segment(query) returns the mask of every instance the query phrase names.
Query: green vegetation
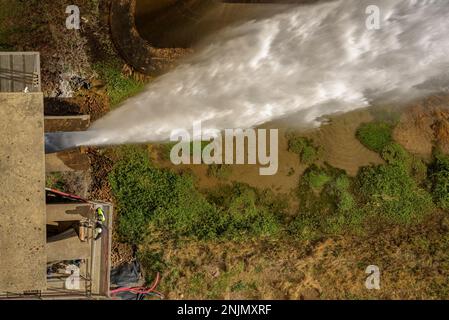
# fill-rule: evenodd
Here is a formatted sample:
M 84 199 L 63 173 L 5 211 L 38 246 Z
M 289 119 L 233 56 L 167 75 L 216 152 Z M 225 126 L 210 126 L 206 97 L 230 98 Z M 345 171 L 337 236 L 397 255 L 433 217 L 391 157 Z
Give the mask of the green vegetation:
M 407 170 L 411 169 L 412 158 L 410 154 L 399 144 L 394 142 L 390 142 L 383 147 L 381 151 L 381 156 L 388 164 L 393 165 L 400 166 Z
M 114 168 L 110 175 L 111 186 L 117 201 L 120 217 L 118 229 L 119 233 L 125 241 L 132 243 L 138 243 L 142 241 L 150 229 L 150 224 L 170 233 L 174 233 L 180 236 L 193 234 L 200 237 L 207 237 L 215 232 L 214 225 L 210 226 L 208 219 L 215 213 L 215 208 L 207 203 L 195 188 L 191 177 L 187 175 L 178 175 L 171 171 L 156 168 L 151 164 L 146 150 L 138 147 L 127 147 L 125 152 L 122 152 L 122 158 Z
M 416 183 L 406 170 L 402 166 L 396 165 L 381 165 L 363 168 L 360 172 L 357 178 L 358 193 L 363 205 L 364 210 L 370 215 L 374 214 L 378 217 L 391 222 L 410 224 L 418 221 L 424 215 L 428 213 L 432 208 L 432 200 L 429 194 L 424 190 L 418 187 Z
M 390 143 L 392 142 L 392 131 L 394 127 L 393 125 L 386 122 L 373 122 L 364 124 L 358 129 L 356 135 L 362 144 L 369 149 L 379 153 Z
M 426 178 L 426 166 L 423 161 L 409 154 L 403 147 L 392 140 L 392 133 L 393 125 L 383 122 L 377 122 L 369 124 L 363 124 L 356 135 L 364 145 L 380 153 L 387 164 L 362 168 L 357 177 L 357 193 L 360 206 L 368 217 L 374 216 L 388 222 L 409 224 L 419 222 L 422 217 L 432 211 L 433 205 L 431 197 L 427 191 L 420 186 Z
M 279 196 L 268 190 L 260 190 L 241 183 L 226 181 L 229 175 L 228 168 L 221 166 L 210 166 L 207 173 L 226 182 L 212 189 L 199 190 L 192 175 L 158 168 L 151 163 L 147 149 L 138 147 L 123 147 L 118 154 L 120 159 L 110 174 L 110 180 L 118 208 L 118 231 L 123 241 L 138 245 L 138 257 L 144 266 L 147 283 L 151 283 L 156 272 L 164 272 L 164 288 L 171 292 L 185 275 L 179 261 L 164 254 L 164 244 L 187 245 L 191 240 L 213 245 L 225 241 L 237 242 L 258 239 L 277 241 L 297 239 L 311 241 L 342 235 L 365 236 L 374 234 L 393 226 L 404 226 L 408 228 L 419 228 L 425 217 L 433 212 L 436 207 L 447 209 L 449 205 L 449 157 L 436 151 L 433 163 L 428 167 L 426 163 L 411 154 L 391 138 L 391 134 L 385 134 L 386 125 L 392 130 L 391 124 L 381 125 L 377 123 L 372 131 L 359 130 L 358 139 L 369 136 L 368 142 L 386 162 L 381 165 L 372 165 L 361 168 L 356 177 L 350 177 L 343 171 L 326 164 L 317 164 L 315 156 L 307 159 L 314 159 L 301 177 L 296 193 L 299 204 L 297 211 L 292 213 L 288 196 Z M 185 263 L 191 275 L 187 277 L 188 294 L 192 296 L 202 295 L 207 290 L 209 299 L 222 297 L 223 292 L 257 294 L 257 284 L 239 279 L 230 269 L 218 272 L 213 278 L 200 272 L 198 262 L 194 259 Z M 309 147 L 318 150 L 309 140 L 298 138 L 291 141 L 290 150 L 300 154 Z M 416 245 L 426 246 L 425 241 Z
M 244 184 L 237 183 L 235 184 L 222 186 L 211 191 L 208 196 L 209 201 L 215 204 L 219 211 L 219 215 L 218 219 L 220 218 L 224 236 L 235 239 L 244 236 L 252 237 L 253 236 L 274 236 L 278 234 L 281 229 L 280 218 L 283 215 L 285 207 L 279 202 L 281 201 L 272 195 L 269 191 L 261 192 Z
M 185 173 L 178 174 L 172 171 L 155 167 L 149 159 L 146 149 L 137 147 L 122 148 L 120 158 L 110 175 L 111 186 L 117 201 L 120 216 L 118 230 L 123 240 L 133 244 L 142 242 L 150 231 L 170 239 L 190 238 L 207 240 L 252 238 L 257 237 L 276 237 L 288 234 L 304 239 L 315 239 L 325 236 L 349 233 L 369 232 L 373 220 L 377 228 L 383 224 L 410 224 L 417 223 L 434 208 L 431 195 L 425 190 L 427 171 L 425 163 L 408 153 L 403 147 L 391 140 L 391 135 L 385 135 L 384 125 L 376 124 L 369 135 L 386 164 L 361 168 L 356 178 L 349 178 L 344 171 L 325 165 L 312 164 L 303 174 L 298 189 L 299 210 L 293 218 L 287 218 L 288 200 L 267 191 L 262 191 L 240 183 L 225 184 L 210 190 L 201 191 L 196 187 L 194 177 Z M 439 207 L 446 208 L 448 204 L 447 177 L 449 173 L 447 157 L 438 156 L 431 170 L 433 200 Z M 317 150 L 308 139 L 292 137 L 289 149 L 300 154 L 308 147 Z M 226 166 L 209 166 L 208 175 L 224 180 L 231 174 Z M 377 133 L 383 138 L 378 140 Z M 364 124 L 363 128 L 372 127 Z
M 326 236 L 344 233 L 365 233 L 377 230 L 383 226 L 394 224 L 409 225 L 419 223 L 427 215 L 433 212 L 435 205 L 446 210 L 449 206 L 449 158 L 440 153 L 435 156 L 435 161 L 429 168 L 429 182 L 427 165 L 420 159 L 410 154 L 400 145 L 392 140 L 392 130 L 395 125 L 387 122 L 375 122 L 362 125 L 357 132 L 358 139 L 369 148 L 379 153 L 384 160 L 386 164 L 361 168 L 356 178 L 347 177 L 346 173 L 326 165 L 322 167 L 312 164 L 304 173 L 299 184 L 298 193 L 300 208 L 297 215 L 287 227 L 291 234 L 303 239 L 313 240 Z M 291 141 L 290 150 L 297 152 L 303 150 L 304 140 L 300 139 Z M 430 184 L 432 196 L 426 186 Z
M 298 198 L 300 202 L 300 208 L 298 213 L 288 227 L 291 234 L 305 240 L 314 240 L 322 237 L 326 235 L 332 235 L 350 232 L 358 233 L 362 226 L 363 220 L 360 212 L 355 207 L 356 200 L 351 190 L 353 182 L 344 171 L 335 169 L 330 166 L 320 167 L 312 165 L 304 174 L 300 182 L 298 190 Z
M 190 237 L 201 239 L 236 238 L 244 236 L 269 236 L 278 233 L 280 228 L 278 215 L 283 212 L 274 212 L 270 209 L 283 207 L 272 198 L 246 185 L 238 184 L 221 187 L 211 191 L 207 198 L 197 190 L 192 177 L 186 174 L 177 174 L 169 170 L 156 168 L 151 163 L 145 149 L 137 147 L 125 147 L 120 153 L 122 158 L 116 165 L 110 175 L 110 183 L 117 202 L 120 217 L 118 227 L 118 231 L 124 241 L 134 244 L 141 242 L 150 231 L 162 233 L 171 238 Z
M 169 173 L 157 170 L 152 167 L 144 149 L 137 147 L 122 147 L 121 152 L 123 158 L 117 164 L 109 177 L 110 183 L 117 202 L 118 208 L 120 215 L 118 231 L 125 241 L 132 243 L 139 243 L 147 233 L 149 220 L 154 210 L 162 206 L 167 206 L 170 200 L 170 193 L 171 181 L 177 177 Z
M 289 151 L 298 154 L 302 163 L 306 164 L 310 164 L 318 160 L 320 152 L 319 148 L 315 146 L 312 140 L 302 137 L 294 136 L 289 139 L 288 143 L 289 147 Z
M 355 179 L 351 179 L 343 172 L 330 167 L 323 168 L 315 166 L 310 167 L 304 174 L 298 190 L 298 195 L 300 202 L 300 209 L 297 215 L 288 228 L 291 233 L 303 239 L 312 240 L 326 236 L 347 233 L 357 234 L 370 232 L 370 225 L 374 220 L 376 228 L 386 224 L 402 224 L 407 225 L 417 223 L 434 209 L 431 197 L 425 190 L 421 188 L 405 168 L 404 164 L 398 165 L 387 164 L 362 168 Z
M 143 90 L 145 83 L 136 80 L 131 77 L 128 77 L 123 74 L 121 70 L 121 66 L 120 62 L 115 60 L 110 61 L 97 63 L 93 66 L 95 71 L 99 74 L 100 78 L 104 80 L 106 84 L 106 88 L 112 107 L 116 106 L 128 98 L 138 93 Z
M 325 170 L 315 166 L 314 167 L 306 172 L 303 177 L 304 181 L 308 184 L 308 186 L 314 189 L 320 189 L 323 187 L 332 179 Z
M 358 139 L 369 148 L 380 153 L 387 164 L 362 168 L 357 177 L 357 193 L 360 206 L 368 217 L 374 216 L 388 222 L 409 224 L 419 222 L 422 217 L 432 211 L 433 207 L 432 199 L 427 191 L 420 186 L 426 177 L 426 166 L 423 161 L 411 155 L 400 145 L 392 140 L 392 130 L 395 126 L 384 121 L 361 125 L 357 133 Z
M 346 213 L 354 209 L 355 201 L 354 197 L 350 191 L 351 182 L 348 176 L 342 174 L 335 179 L 334 187 L 334 191 L 337 198 L 337 210 L 340 212 Z
M 439 207 L 446 210 L 449 210 L 449 156 L 443 154 L 439 151 L 436 151 L 434 156 L 435 158 L 433 163 L 429 168 L 429 175 L 431 187 L 432 195 L 434 201 L 437 205 Z

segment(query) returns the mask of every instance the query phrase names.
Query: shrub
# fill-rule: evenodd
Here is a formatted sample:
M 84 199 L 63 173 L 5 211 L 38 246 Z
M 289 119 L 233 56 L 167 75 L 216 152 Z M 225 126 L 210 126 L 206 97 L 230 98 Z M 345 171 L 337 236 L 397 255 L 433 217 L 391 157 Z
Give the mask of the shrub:
M 309 170 L 306 171 L 303 177 L 304 181 L 312 188 L 317 190 L 323 188 L 332 178 L 325 170 L 316 166 L 312 166 Z
M 310 164 L 318 160 L 319 156 L 319 149 L 314 145 L 312 140 L 302 137 L 291 137 L 288 142 L 289 146 L 289 151 L 298 154 L 302 163 L 306 164 Z
M 395 142 L 391 142 L 384 147 L 381 154 L 382 158 L 389 164 L 399 166 L 406 170 L 413 178 L 418 184 L 422 184 L 427 177 L 427 166 L 422 160 L 415 156 L 413 156 L 405 150 L 402 146 Z
M 147 232 L 149 222 L 155 210 L 160 207 L 166 207 L 170 201 L 170 195 L 173 188 L 173 182 L 177 177 L 171 172 L 157 169 L 152 167 L 148 156 L 144 148 L 134 147 L 121 148 L 121 152 L 122 159 L 118 161 L 109 176 L 109 179 L 113 193 L 116 199 L 118 210 L 120 217 L 118 225 L 118 232 L 122 237 L 123 240 L 131 243 L 138 243 L 143 239 Z
M 289 224 L 288 228 L 289 232 L 302 239 L 311 240 L 315 240 L 327 235 L 350 233 L 358 230 L 364 221 L 363 216 L 358 210 L 355 210 L 355 199 L 351 191 L 352 184 L 351 180 L 344 171 L 333 168 L 329 166 L 319 167 L 312 165 L 304 174 L 299 186 L 298 195 L 300 208 L 298 214 Z
M 374 219 L 376 228 L 384 223 L 391 224 L 409 224 L 417 222 L 433 209 L 432 199 L 426 191 L 420 188 L 408 170 L 405 165 L 411 157 L 399 147 L 394 144 L 385 149 L 384 155 L 392 164 L 373 166 L 362 168 L 353 182 L 344 172 L 328 166 L 321 168 L 313 165 L 305 172 L 300 184 L 298 193 L 299 201 L 299 210 L 297 215 L 289 224 L 288 231 L 301 239 L 314 240 L 330 235 L 349 234 L 359 234 L 376 230 L 368 228 L 368 224 Z
M 427 171 L 428 169 L 426 163 L 425 163 L 420 159 L 414 156 L 412 159 L 410 170 L 410 174 L 419 185 L 423 184 L 423 182 L 425 182 L 427 178 Z
M 335 187 L 335 191 L 337 199 L 337 208 L 339 212 L 347 212 L 353 209 L 355 204 L 355 201 L 353 196 L 349 190 L 351 183 L 347 175 L 341 175 L 336 178 L 334 185 Z
M 325 230 L 327 234 L 336 235 L 347 233 L 358 234 L 362 234 L 366 231 L 363 228 L 365 220 L 365 211 L 353 208 L 350 210 L 344 211 L 340 211 L 336 214 L 328 218 L 326 222 Z
M 429 177 L 431 184 L 431 190 L 433 199 L 436 205 L 441 208 L 447 210 L 449 209 L 449 156 L 445 155 L 440 152 L 436 152 L 433 164 L 429 168 Z
M 302 240 L 315 240 L 323 236 L 322 228 L 319 220 L 312 216 L 307 214 L 298 214 L 291 222 L 288 227 L 289 232 L 294 236 Z
M 166 169 L 155 168 L 151 163 L 145 150 L 137 148 L 129 148 L 122 160 L 117 163 L 110 175 L 111 186 L 118 205 L 120 217 L 118 230 L 123 239 L 131 243 L 140 243 L 148 232 L 150 224 L 167 234 L 179 236 L 195 236 L 201 238 L 215 237 L 219 232 L 221 220 L 214 205 L 209 203 L 195 188 L 192 177 L 188 175 L 180 175 Z
M 363 168 L 359 173 L 357 178 L 359 195 L 365 208 L 368 213 L 377 215 L 388 221 L 408 224 L 418 220 L 432 208 L 432 203 L 429 194 L 417 186 L 415 181 L 411 178 L 406 169 L 401 166 L 393 165 L 381 165 L 379 166 L 372 166 Z
M 408 171 L 411 167 L 412 158 L 408 152 L 400 145 L 394 142 L 391 142 L 384 146 L 381 152 L 382 157 L 388 164 L 401 166 Z
M 393 125 L 389 124 L 385 122 L 374 122 L 370 123 L 367 123 L 360 126 L 356 133 L 356 136 L 361 143 L 370 150 L 380 153 L 386 145 L 392 142 L 392 135 Z
M 195 188 L 192 177 L 186 176 L 177 176 L 173 184 L 171 194 L 171 201 L 169 205 L 164 207 L 160 207 L 156 210 L 153 222 L 157 228 L 174 237 L 183 236 L 192 236 L 197 238 L 206 239 L 216 238 L 224 230 L 226 221 L 221 216 L 217 208 L 206 200 Z
M 223 230 L 222 234 L 226 237 L 239 238 L 244 235 L 249 236 L 276 236 L 281 230 L 281 224 L 280 217 L 283 215 L 286 208 L 285 202 L 280 199 L 268 191 L 261 192 L 245 184 L 235 183 L 236 184 L 223 186 L 209 192 L 208 197 L 210 202 L 214 203 L 220 209 L 220 219 L 222 223 Z

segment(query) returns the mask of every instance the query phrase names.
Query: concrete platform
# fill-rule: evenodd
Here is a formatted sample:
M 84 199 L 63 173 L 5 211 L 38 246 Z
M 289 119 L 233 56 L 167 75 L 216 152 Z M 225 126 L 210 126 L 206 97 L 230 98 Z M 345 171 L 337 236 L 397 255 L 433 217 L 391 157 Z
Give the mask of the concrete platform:
M 87 218 L 94 219 L 94 211 L 91 204 L 78 204 L 74 203 L 72 204 L 50 204 L 46 206 L 46 218 L 48 224 L 55 222 L 70 221 L 80 221 Z
M 45 228 L 46 220 L 45 193 L 44 130 L 43 101 L 42 93 L 0 93 L 0 292 L 18 292 L 32 290 L 44 290 L 46 286 L 46 232 Z
M 91 257 L 91 243 L 87 242 L 80 242 L 78 235 L 74 229 L 70 229 L 65 232 L 57 236 L 48 239 L 47 248 L 48 255 L 47 256 L 47 262 L 67 261 L 74 260 L 83 259 L 87 259 Z

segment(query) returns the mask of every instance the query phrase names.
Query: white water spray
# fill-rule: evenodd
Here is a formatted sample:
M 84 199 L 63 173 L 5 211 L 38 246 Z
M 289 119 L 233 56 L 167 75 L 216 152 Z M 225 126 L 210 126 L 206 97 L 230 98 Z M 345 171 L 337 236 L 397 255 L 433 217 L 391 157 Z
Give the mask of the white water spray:
M 149 85 L 144 92 L 128 100 L 120 107 L 95 123 L 89 132 L 78 135 L 64 135 L 65 145 L 105 145 L 161 141 L 167 141 L 173 129 L 190 129 L 194 121 L 202 121 L 203 128 L 221 129 L 228 128 L 250 128 L 275 119 L 299 113 L 304 123 L 316 125 L 318 117 L 339 112 L 345 112 L 368 106 L 378 98 L 401 102 L 411 98 L 429 94 L 429 84 L 443 85 L 438 79 L 445 78 L 449 65 L 449 2 L 445 0 L 342 0 L 311 6 L 300 6 L 262 21 L 252 21 L 239 26 L 230 27 L 212 39 L 191 59 Z M 378 5 L 381 11 L 380 30 L 367 30 L 366 25 L 366 6 Z

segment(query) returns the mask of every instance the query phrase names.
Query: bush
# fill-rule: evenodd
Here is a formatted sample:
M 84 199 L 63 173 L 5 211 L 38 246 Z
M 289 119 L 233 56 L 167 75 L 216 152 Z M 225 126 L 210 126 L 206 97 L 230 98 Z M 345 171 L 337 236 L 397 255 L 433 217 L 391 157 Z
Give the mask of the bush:
M 121 154 L 122 158 L 115 166 L 109 176 L 109 179 L 113 193 L 115 197 L 120 216 L 118 226 L 118 232 L 122 237 L 123 240 L 131 243 L 138 243 L 142 241 L 148 230 L 148 224 L 156 209 L 162 207 L 167 207 L 171 200 L 170 196 L 173 189 L 173 183 L 177 177 L 171 172 L 157 169 L 152 167 L 147 153 L 143 148 L 135 147 L 127 147 L 121 149 Z
M 380 153 L 392 140 L 392 131 L 394 126 L 388 123 L 384 122 L 375 122 L 371 123 L 362 124 L 357 131 L 356 136 L 361 143 L 366 147 L 371 150 Z
M 337 208 L 339 212 L 347 212 L 353 209 L 355 204 L 355 201 L 353 196 L 349 190 L 351 183 L 347 175 L 342 175 L 337 177 L 334 184 L 335 189 L 335 193 L 337 197 Z
M 382 158 L 389 164 L 399 166 L 408 172 L 415 181 L 419 184 L 423 183 L 427 177 L 427 167 L 425 163 L 419 158 L 408 153 L 402 146 L 395 142 L 391 142 L 384 147 L 381 154 Z
M 303 176 L 303 178 L 304 182 L 308 184 L 308 186 L 316 190 L 323 188 L 332 178 L 325 170 L 316 166 L 312 166 L 309 170 L 307 170 Z
M 449 156 L 445 155 L 440 152 L 436 152 L 435 157 L 433 164 L 429 168 L 429 177 L 431 184 L 431 190 L 433 199 L 436 205 L 441 208 L 447 210 L 449 209 Z
M 419 185 L 423 184 L 426 180 L 427 178 L 427 171 L 428 169 L 426 163 L 422 160 L 414 156 L 413 155 L 410 170 L 410 174 Z
M 312 140 L 302 137 L 291 137 L 288 142 L 289 146 L 289 151 L 298 154 L 302 163 L 306 164 L 310 164 L 318 160 L 319 156 L 319 149 L 314 145 Z
M 192 177 L 187 176 L 178 176 L 173 184 L 171 194 L 171 201 L 169 205 L 164 207 L 160 207 L 155 211 L 155 215 L 153 220 L 154 224 L 157 228 L 174 237 L 185 236 L 191 236 L 202 239 L 212 239 L 221 234 L 226 227 L 226 222 L 222 217 L 218 209 L 212 204 L 207 201 L 195 188 Z
M 268 191 L 261 192 L 245 184 L 235 183 L 236 184 L 223 186 L 211 191 L 208 196 L 209 200 L 219 208 L 220 212 L 220 219 L 224 228 L 222 234 L 228 238 L 240 238 L 244 235 L 249 236 L 276 236 L 281 230 L 281 223 L 280 218 L 284 213 L 286 207 L 285 203 Z
M 326 233 L 332 235 L 336 235 L 348 233 L 355 234 L 362 234 L 366 231 L 363 228 L 365 221 L 365 212 L 361 210 L 353 208 L 353 209 L 345 211 L 340 211 L 336 214 L 332 216 L 327 219 L 325 229 Z
M 400 166 L 407 170 L 411 169 L 412 158 L 408 152 L 400 145 L 394 142 L 391 142 L 384 146 L 381 152 L 382 157 L 388 164 Z
M 385 219 L 387 221 L 408 224 L 417 221 L 432 208 L 432 202 L 429 194 L 418 187 L 416 183 L 408 173 L 402 166 L 392 165 L 382 165 L 362 168 L 357 177 L 358 191 L 362 204 L 369 214 L 374 214 Z
M 322 168 L 312 165 L 304 174 L 299 186 L 299 210 L 297 216 L 289 223 L 288 231 L 301 239 L 316 240 L 326 236 L 344 234 L 358 234 L 375 231 L 369 227 L 371 221 L 375 221 L 376 230 L 384 223 L 389 224 L 409 224 L 417 222 L 433 209 L 432 199 L 427 192 L 419 187 L 406 164 L 412 162 L 413 158 L 399 146 L 392 144 L 385 148 L 383 154 L 390 164 L 362 168 L 354 181 L 342 171 L 328 166 Z
M 288 230 L 297 237 L 308 240 L 315 240 L 325 236 L 348 233 L 358 232 L 364 220 L 362 213 L 355 209 L 355 198 L 351 192 L 352 182 L 345 172 L 328 166 L 323 167 L 319 167 L 312 165 L 304 174 L 299 186 L 298 195 L 300 208 L 297 216 L 289 223 Z

